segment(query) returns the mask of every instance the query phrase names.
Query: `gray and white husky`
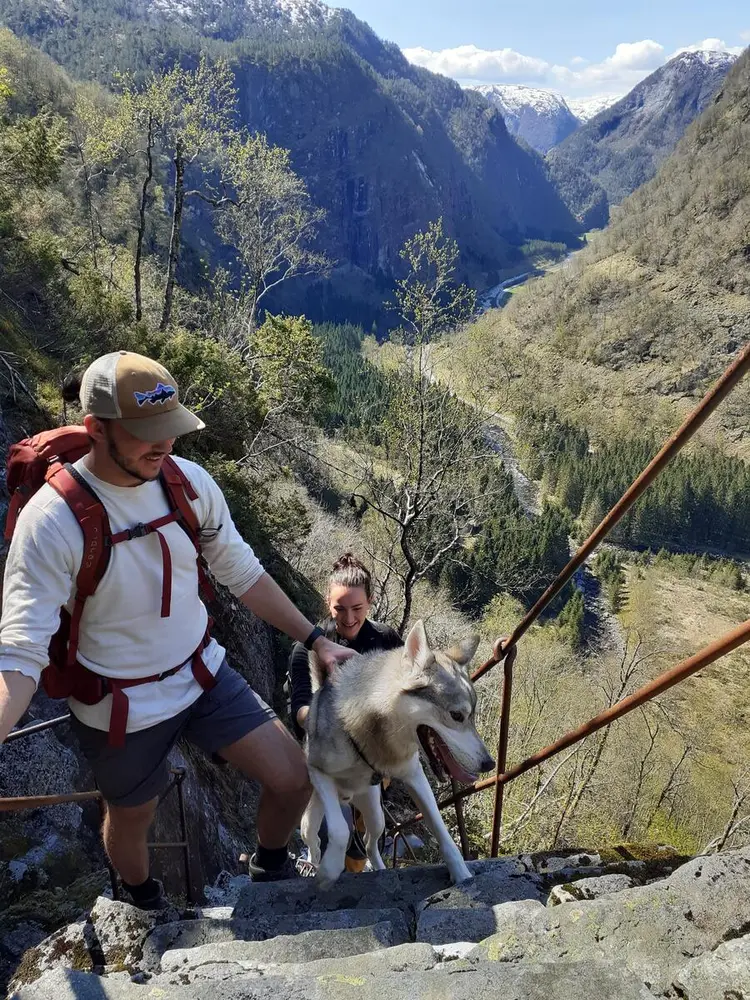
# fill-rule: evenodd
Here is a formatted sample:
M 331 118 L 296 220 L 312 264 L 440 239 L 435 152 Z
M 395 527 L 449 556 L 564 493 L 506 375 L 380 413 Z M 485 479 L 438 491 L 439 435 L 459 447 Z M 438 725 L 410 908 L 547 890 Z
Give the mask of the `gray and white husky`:
M 445 651 L 430 648 L 423 623 L 419 620 L 408 634 L 404 648 L 358 655 L 347 661 L 331 678 L 323 678 L 315 657 L 311 655 L 314 694 L 308 718 L 306 748 L 308 767 L 314 791 L 302 820 L 301 831 L 313 863 L 319 866 L 316 878 L 321 889 L 329 888 L 344 870 L 349 831 L 339 802 L 351 803 L 361 812 L 366 828 L 365 846 L 373 870 L 385 868 L 377 846 L 385 825 L 380 796 L 380 778 L 387 776 L 402 780 L 438 841 L 439 848 L 455 883 L 472 877 L 445 825 L 419 759 L 420 744 L 439 779 L 447 773 L 460 782 L 472 783 L 478 773 L 494 769 L 494 763 L 475 727 L 476 693 L 466 670 L 480 641 L 476 635 L 454 643 Z M 321 862 L 319 831 L 324 814 L 327 822 L 328 844 Z

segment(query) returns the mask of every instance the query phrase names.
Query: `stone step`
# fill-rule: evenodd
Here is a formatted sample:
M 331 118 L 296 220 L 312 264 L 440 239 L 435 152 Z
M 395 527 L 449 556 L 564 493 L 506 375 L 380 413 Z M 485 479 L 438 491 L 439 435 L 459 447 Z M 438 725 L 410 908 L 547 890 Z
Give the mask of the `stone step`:
M 274 914 L 258 915 L 250 919 L 234 919 L 228 920 L 202 919 L 174 922 L 155 927 L 144 942 L 139 966 L 143 971 L 156 972 L 160 970 L 162 955 L 167 951 L 182 950 L 229 941 L 263 941 L 281 936 L 291 936 L 313 931 L 338 931 L 353 928 L 373 927 L 385 924 L 390 925 L 389 932 L 405 942 L 411 938 L 411 926 L 401 909 L 344 909 L 328 912 L 312 912 L 280 915 Z
M 424 971 L 409 969 L 391 972 L 363 970 L 354 974 L 338 971 L 295 976 L 273 975 L 233 977 L 176 985 L 146 983 L 141 985 L 133 983 L 125 973 L 103 978 L 89 973 L 61 970 L 46 973 L 35 983 L 22 989 L 8 1000 L 152 1000 L 157 997 L 161 1000 L 350 1000 L 401 1000 L 405 997 L 435 1000 L 475 1000 L 479 997 L 501 997 L 505 1000 L 589 1000 L 593 997 L 611 997 L 620 1000 L 653 1000 L 653 996 L 641 982 L 620 965 L 597 962 L 509 965 L 485 962 L 470 968 L 452 968 L 451 964 Z
M 333 911 L 339 909 L 372 909 L 397 907 L 408 910 L 439 892 L 450 889 L 452 883 L 445 865 L 425 865 L 358 874 L 344 873 L 331 889 L 321 892 L 314 879 L 297 879 L 280 882 L 252 884 L 242 891 L 234 909 L 235 918 L 251 919 L 264 914 L 292 914 Z M 495 902 L 523 897 L 519 893 L 531 891 L 536 899 L 543 884 L 542 877 L 530 872 L 515 858 L 470 862 L 468 866 L 477 880 L 481 878 L 486 889 L 492 884 L 498 896 Z
M 261 975 L 294 978 L 304 977 L 315 980 L 325 977 L 352 979 L 406 971 L 429 971 L 439 964 L 441 958 L 429 944 L 404 943 L 382 949 L 347 955 L 340 951 L 328 957 L 304 961 L 305 950 L 299 948 L 296 961 L 290 961 L 294 948 L 288 944 L 286 950 L 277 956 L 281 962 L 259 961 L 252 950 L 253 942 L 226 942 L 226 943 L 164 953 L 162 961 L 163 974 L 148 980 L 152 990 L 163 989 L 175 985 L 187 985 L 195 982 Z M 351 932 L 329 932 L 324 933 L 333 937 Z
M 397 950 L 408 941 L 407 927 L 403 921 L 397 923 L 381 922 L 369 926 L 307 931 L 294 935 L 280 935 L 264 941 L 226 940 L 192 947 L 171 949 L 164 952 L 161 958 L 162 973 L 189 973 L 207 964 L 227 963 L 242 966 L 267 967 L 288 963 L 299 964 L 328 959 L 343 960 L 355 955 L 358 961 L 365 953 L 380 953 L 385 949 Z M 432 952 L 431 946 L 423 945 L 427 949 Z

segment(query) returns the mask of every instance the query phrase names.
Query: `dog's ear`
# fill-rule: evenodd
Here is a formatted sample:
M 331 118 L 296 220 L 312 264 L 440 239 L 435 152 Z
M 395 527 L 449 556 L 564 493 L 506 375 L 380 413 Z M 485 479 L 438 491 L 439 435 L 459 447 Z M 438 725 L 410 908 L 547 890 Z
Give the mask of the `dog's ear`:
M 423 622 L 420 618 L 414 625 L 407 636 L 405 643 L 405 651 L 409 658 L 418 669 L 424 670 L 432 656 Z
M 454 643 L 446 651 L 447 655 L 460 666 L 467 666 L 475 654 L 479 644 L 480 638 L 479 634 L 472 634 Z

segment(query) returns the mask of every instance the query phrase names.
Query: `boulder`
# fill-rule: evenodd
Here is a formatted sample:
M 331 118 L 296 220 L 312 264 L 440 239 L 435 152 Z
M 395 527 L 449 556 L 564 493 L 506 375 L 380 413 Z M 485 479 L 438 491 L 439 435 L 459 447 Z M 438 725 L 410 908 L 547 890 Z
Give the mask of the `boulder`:
M 714 950 L 691 960 L 674 979 L 670 995 L 679 997 L 683 1000 L 744 1000 L 750 996 L 750 934 L 737 939 L 721 944 Z
M 149 983 L 152 990 L 175 984 L 185 985 L 204 980 L 223 980 L 234 977 L 252 975 L 282 976 L 286 978 L 305 978 L 319 981 L 323 977 L 344 981 L 399 972 L 418 972 L 431 970 L 439 963 L 439 957 L 429 945 L 405 943 L 379 950 L 347 956 L 341 954 L 312 961 L 286 962 L 280 965 L 233 957 L 223 949 L 228 946 L 244 944 L 238 941 L 223 945 L 215 945 L 184 952 L 184 962 L 179 968 L 151 979 Z M 231 954 L 238 956 L 242 954 L 236 947 Z M 198 957 L 193 952 L 201 953 Z
M 37 980 L 47 971 L 55 969 L 92 970 L 95 964 L 91 954 L 94 941 L 92 928 L 84 919 L 64 927 L 37 945 L 26 950 L 9 983 L 9 993 Z
M 173 922 L 179 918 L 179 913 L 173 908 L 155 911 L 146 911 L 121 901 L 114 901 L 105 897 L 99 897 L 91 911 L 90 921 L 103 964 L 113 971 L 133 971 L 138 968 L 142 957 L 144 943 L 156 926 Z
M 339 972 L 288 977 L 277 974 L 204 981 L 185 985 L 152 987 L 152 983 L 137 986 L 124 975 L 102 978 L 88 973 L 53 971 L 9 1000 L 153 1000 L 155 994 L 163 1000 L 296 1000 L 384 1000 L 402 1000 L 407 997 L 435 1000 L 477 1000 L 477 996 L 501 997 L 505 1000 L 589 1000 L 593 997 L 612 997 L 618 1000 L 655 1000 L 636 978 L 620 965 L 591 962 L 554 965 L 496 966 L 485 964 L 466 971 L 422 971 L 352 974 Z
M 606 961 L 623 964 L 655 993 L 664 993 L 685 964 L 686 956 L 697 956 L 715 949 L 723 942 L 746 931 L 750 902 L 750 847 L 716 856 L 695 859 L 681 867 L 665 881 L 622 891 L 608 897 L 560 905 L 552 908 L 535 908 L 529 903 L 494 908 L 497 930 L 468 957 L 477 961 L 551 963 Z
M 628 875 L 620 874 L 613 874 L 579 879 L 572 882 L 554 886 L 550 892 L 547 902 L 547 906 L 553 906 L 561 903 L 592 899 L 625 889 L 632 888 L 635 884 L 634 880 Z
M 144 942 L 140 966 L 143 971 L 156 972 L 161 968 L 161 957 L 165 952 L 228 941 L 263 941 L 281 936 L 299 935 L 311 931 L 337 931 L 352 928 L 373 927 L 380 924 L 390 924 L 402 940 L 409 940 L 409 929 L 403 914 L 399 909 L 374 910 L 360 909 L 345 909 L 331 912 L 311 912 L 292 915 L 274 915 L 258 916 L 250 920 L 233 919 L 229 921 L 203 919 L 170 923 L 154 929 Z

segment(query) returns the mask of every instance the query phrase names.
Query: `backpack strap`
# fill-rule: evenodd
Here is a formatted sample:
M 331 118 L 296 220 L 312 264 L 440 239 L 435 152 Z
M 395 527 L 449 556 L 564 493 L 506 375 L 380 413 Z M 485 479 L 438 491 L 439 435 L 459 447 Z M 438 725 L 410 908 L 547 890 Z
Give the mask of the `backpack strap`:
M 83 553 L 76 581 L 76 592 L 71 616 L 66 665 L 71 668 L 76 661 L 80 622 L 86 599 L 94 593 L 108 566 L 111 553 L 111 527 L 105 507 L 93 489 L 71 464 L 67 463 L 59 468 L 47 481 L 69 506 L 82 530 L 83 536 Z
M 200 594 L 208 604 L 215 599 L 216 595 L 208 577 L 207 568 L 202 555 L 201 536 L 201 527 L 191 501 L 198 499 L 198 494 L 189 479 L 171 456 L 167 456 L 162 465 L 160 479 L 171 510 L 176 513 L 178 522 L 195 546 L 197 557 L 197 564 Z

